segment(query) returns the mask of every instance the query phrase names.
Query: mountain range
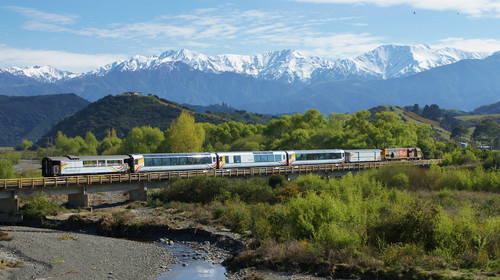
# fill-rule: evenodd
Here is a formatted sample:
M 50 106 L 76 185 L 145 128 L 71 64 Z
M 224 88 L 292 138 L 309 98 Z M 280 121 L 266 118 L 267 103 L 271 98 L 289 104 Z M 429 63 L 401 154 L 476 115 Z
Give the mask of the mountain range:
M 438 104 L 442 108 L 450 107 L 463 110 L 471 110 L 479 106 L 500 100 L 500 86 L 496 80 L 500 72 L 499 53 L 492 54 L 469 52 L 449 48 L 433 49 L 424 45 L 411 46 L 395 45 L 386 45 L 354 58 L 331 60 L 308 56 L 299 51 L 291 50 L 275 51 L 257 55 L 227 55 L 209 56 L 184 49 L 167 51 L 158 56 L 135 56 L 125 61 L 118 61 L 87 73 L 79 74 L 59 70 L 49 66 L 0 69 L 0 94 L 24 96 L 72 92 L 92 102 L 107 95 L 131 91 L 149 93 L 180 103 L 203 105 L 226 103 L 233 107 L 261 113 L 280 113 L 303 112 L 311 108 L 318 108 L 322 113 L 339 112 L 350 112 L 382 105 Z

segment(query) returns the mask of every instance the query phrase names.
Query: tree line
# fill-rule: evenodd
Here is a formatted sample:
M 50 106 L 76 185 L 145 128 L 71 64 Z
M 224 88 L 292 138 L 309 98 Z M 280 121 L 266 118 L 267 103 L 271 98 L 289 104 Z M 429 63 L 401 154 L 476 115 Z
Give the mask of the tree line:
M 149 126 L 135 127 L 123 138 L 117 137 L 115 129 L 108 131 L 107 136 L 99 142 L 92 132 L 87 132 L 85 137 L 77 136 L 73 138 L 69 137 L 58 131 L 54 146 L 39 150 L 40 157 L 47 154 L 58 155 L 99 155 L 141 153 L 164 153 L 225 151 L 268 150 L 326 149 L 336 148 L 353 149 L 397 147 L 405 147 L 416 146 L 421 148 L 426 158 L 433 158 L 440 157 L 455 147 L 451 144 L 436 140 L 433 136 L 433 128 L 428 125 L 418 125 L 414 123 L 404 121 L 396 114 L 386 111 L 373 114 L 365 110 L 350 115 L 333 113 L 327 116 L 314 109 L 310 109 L 305 114 L 285 115 L 278 119 L 271 120 L 267 125 L 259 124 L 246 124 L 239 122 L 231 121 L 220 124 L 202 123 L 196 123 L 194 117 L 185 111 L 176 119 L 172 123 L 168 129 L 163 131 L 158 128 Z

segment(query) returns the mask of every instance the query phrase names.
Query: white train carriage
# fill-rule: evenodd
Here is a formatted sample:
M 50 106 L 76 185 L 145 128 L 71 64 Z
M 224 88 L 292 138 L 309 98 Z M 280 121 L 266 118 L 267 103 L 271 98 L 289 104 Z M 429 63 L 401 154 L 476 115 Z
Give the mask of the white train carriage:
M 287 155 L 285 151 L 248 151 L 244 152 L 218 152 L 218 169 L 227 168 L 237 168 L 260 167 L 286 166 L 288 164 Z
M 381 161 L 382 159 L 382 150 L 378 149 L 358 149 L 354 150 L 343 150 L 345 151 L 346 159 L 347 162 L 370 162 Z
M 126 155 L 93 156 L 78 156 L 66 155 L 68 156 L 54 157 L 47 157 L 42 160 L 42 175 L 46 177 L 79 175 L 102 174 L 115 173 L 124 173 L 129 171 L 129 161 L 130 157 Z
M 133 162 L 132 172 L 154 172 L 169 171 L 192 170 L 203 170 L 216 168 L 217 164 L 217 157 L 215 153 L 166 153 L 164 154 L 153 154 L 131 155 Z
M 289 159 L 289 165 L 301 165 L 324 164 L 334 164 L 341 163 L 345 162 L 345 154 L 344 150 L 338 149 L 332 150 L 305 150 L 287 151 Z

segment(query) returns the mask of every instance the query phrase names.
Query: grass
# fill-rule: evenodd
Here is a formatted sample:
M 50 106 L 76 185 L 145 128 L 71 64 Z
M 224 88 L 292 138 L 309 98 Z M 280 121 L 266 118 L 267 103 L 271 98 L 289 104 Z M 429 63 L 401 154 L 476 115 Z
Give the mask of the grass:
M 13 239 L 13 235 L 11 233 L 7 233 L 7 232 L 0 231 L 0 241 L 11 241 Z
M 25 263 L 21 261 L 10 261 L 6 259 L 0 259 L 0 269 L 4 270 L 8 268 L 13 268 L 23 266 L 25 265 Z
M 74 237 L 66 235 L 64 235 L 60 237 L 57 239 L 61 241 L 65 240 L 68 240 L 77 241 L 78 239 Z
M 491 114 L 487 115 L 473 115 L 461 116 L 457 116 L 456 119 L 464 121 L 472 121 L 470 120 L 478 121 L 478 122 L 487 117 L 495 119 L 500 118 L 500 114 Z

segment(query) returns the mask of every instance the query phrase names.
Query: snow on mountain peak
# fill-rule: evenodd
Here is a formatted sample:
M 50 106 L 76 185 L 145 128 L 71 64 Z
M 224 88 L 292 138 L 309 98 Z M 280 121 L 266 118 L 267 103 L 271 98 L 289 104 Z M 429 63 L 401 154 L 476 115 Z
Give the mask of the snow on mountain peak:
M 118 72 L 163 69 L 173 69 L 176 62 L 181 62 L 196 70 L 211 73 L 231 72 L 250 76 L 260 79 L 278 81 L 291 84 L 295 83 L 308 84 L 318 81 L 349 79 L 384 79 L 408 76 L 436 67 L 454 63 L 463 59 L 482 59 L 489 55 L 485 53 L 473 53 L 451 48 L 433 49 L 426 45 L 383 45 L 371 51 L 354 58 L 339 59 L 334 61 L 305 55 L 302 51 L 288 49 L 277 51 L 271 51 L 255 55 L 248 55 L 226 54 L 210 56 L 186 49 L 164 51 L 160 56 L 145 56 L 137 55 L 127 60 L 116 61 L 84 75 L 104 76 L 112 72 Z M 0 71 L 7 71 L 15 75 L 21 75 L 29 77 L 45 82 L 55 82 L 81 76 L 77 74 L 61 71 L 49 66 L 31 66 L 24 68 L 11 67 Z
M 18 67 L 14 67 L 3 69 L 5 71 L 17 76 L 24 76 L 29 77 L 41 82 L 45 82 L 52 83 L 57 81 L 71 79 L 82 74 L 59 70 L 51 66 L 28 66 L 23 68 Z

